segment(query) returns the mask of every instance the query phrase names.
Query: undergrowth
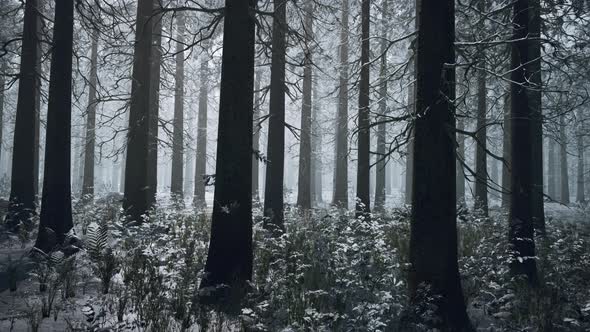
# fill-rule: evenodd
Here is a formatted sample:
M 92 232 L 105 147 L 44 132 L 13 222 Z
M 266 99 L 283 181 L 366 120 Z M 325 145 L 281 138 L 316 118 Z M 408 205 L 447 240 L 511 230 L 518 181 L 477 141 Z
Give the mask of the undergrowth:
M 38 328 L 39 317 L 63 315 L 71 330 L 116 330 L 184 331 L 197 329 L 216 331 L 397 331 L 408 297 L 406 286 L 409 248 L 409 210 L 405 208 L 391 210 L 367 220 L 354 217 L 353 213 L 332 208 L 303 212 L 290 206 L 285 209 L 286 233 L 278 238 L 264 230 L 261 207 L 254 208 L 254 270 L 250 291 L 241 305 L 241 314 L 232 317 L 198 303 L 198 284 L 203 274 L 209 238 L 210 221 L 204 212 L 159 206 L 151 214 L 150 221 L 138 226 L 127 226 L 115 202 L 76 207 L 76 233 L 81 237 L 84 250 L 57 263 L 52 260 L 33 271 L 37 281 L 46 288 L 43 292 L 25 294 L 30 304 L 24 317 L 30 317 L 31 329 Z M 462 209 L 458 216 L 459 248 L 459 264 L 468 312 L 475 327 L 488 331 L 590 331 L 590 229 L 586 223 L 573 224 L 551 219 L 547 220 L 547 236 L 537 238 L 538 264 L 542 285 L 536 289 L 526 287 L 509 274 L 506 215 L 495 210 L 488 219 Z M 86 298 L 83 307 L 71 299 Z M 41 315 L 34 314 L 35 308 L 43 311 Z

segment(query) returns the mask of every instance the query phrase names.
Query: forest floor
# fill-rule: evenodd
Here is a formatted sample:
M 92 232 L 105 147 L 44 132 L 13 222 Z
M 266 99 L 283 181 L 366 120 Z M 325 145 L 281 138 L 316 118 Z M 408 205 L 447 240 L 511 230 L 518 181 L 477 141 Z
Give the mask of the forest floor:
M 84 242 L 84 250 L 71 257 L 56 256 L 31 258 L 32 238 L 26 240 L 4 233 L 0 245 L 0 331 L 161 331 L 200 330 L 204 326 L 210 330 L 227 331 L 246 329 L 250 331 L 338 331 L 342 330 L 395 331 L 407 302 L 405 272 L 409 230 L 408 210 L 400 205 L 368 223 L 354 218 L 352 213 L 325 208 L 304 216 L 289 206 L 286 213 L 288 235 L 278 240 L 266 236 L 260 226 L 261 212 L 259 205 L 255 207 L 255 258 L 253 291 L 245 301 L 238 316 L 225 317 L 195 304 L 196 284 L 202 276 L 208 238 L 208 211 L 195 216 L 188 201 L 185 208 L 173 207 L 164 197 L 153 217 L 153 224 L 129 230 L 116 218 L 118 206 L 108 203 L 75 208 L 76 233 Z M 477 331 L 587 331 L 590 326 L 590 209 L 577 206 L 570 207 L 548 202 L 545 207 L 549 234 L 538 246 L 538 263 L 544 286 L 537 291 L 522 291 L 508 275 L 505 214 L 497 207 L 491 209 L 491 218 L 483 218 L 468 212 L 461 213 L 458 218 L 460 238 L 459 251 L 463 286 L 470 316 Z M 421 314 L 427 322 L 430 308 L 423 308 Z M 17 291 L 8 289 L 16 281 Z M 47 285 L 47 290 L 40 292 L 40 285 Z M 416 330 L 427 329 L 418 323 Z M 110 287 L 105 295 L 105 281 Z

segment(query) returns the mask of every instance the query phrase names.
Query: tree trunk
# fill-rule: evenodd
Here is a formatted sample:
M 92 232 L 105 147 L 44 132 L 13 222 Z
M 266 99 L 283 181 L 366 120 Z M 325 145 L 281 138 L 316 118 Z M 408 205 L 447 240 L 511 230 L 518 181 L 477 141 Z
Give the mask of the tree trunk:
M 261 75 L 262 75 L 260 70 L 258 70 L 255 75 L 254 98 L 254 104 L 253 125 L 256 124 L 253 129 L 254 130 L 253 141 L 253 151 L 254 153 L 252 157 L 252 191 L 253 199 L 258 202 L 260 200 L 259 193 L 259 158 L 261 154 L 260 149 L 260 133 L 261 127 L 257 124 L 260 120 L 261 114 L 261 105 L 262 101 L 260 95 Z
M 94 195 L 94 170 L 95 148 L 95 134 L 96 108 L 97 104 L 96 99 L 97 71 L 98 51 L 98 31 L 93 31 L 92 36 L 90 73 L 86 128 L 85 143 L 85 152 L 82 195 L 84 200 L 88 202 L 92 202 Z
M 2 165 L 2 153 L 4 142 L 3 138 L 4 120 L 4 106 L 6 90 L 5 76 L 4 76 L 7 72 L 7 62 L 5 58 L 2 62 L 2 66 L 0 69 L 0 165 Z
M 534 88 L 527 91 L 532 112 L 531 134 L 532 164 L 531 172 L 533 177 L 532 181 L 533 185 L 532 199 L 533 211 L 533 223 L 535 230 L 541 234 L 545 234 L 545 223 L 543 193 L 543 125 L 542 102 L 542 90 L 541 41 L 541 9 L 540 0 L 528 0 L 530 9 L 529 18 L 529 59 L 530 61 L 527 66 L 528 78 Z
M 127 151 L 125 167 L 125 189 L 123 207 L 130 221 L 142 222 L 152 203 L 150 187 L 151 183 L 148 176 L 149 151 L 150 104 L 151 56 L 152 50 L 153 0 L 139 0 L 137 10 L 136 33 L 132 79 L 131 97 Z
M 175 85 L 174 107 L 172 157 L 171 182 L 171 194 L 174 200 L 180 203 L 183 198 L 183 174 L 184 134 L 184 46 L 185 21 L 183 12 L 177 13 L 177 27 L 176 60 Z
M 461 286 L 457 260 L 456 201 L 455 132 L 454 106 L 455 92 L 455 67 L 446 65 L 455 63 L 454 44 L 455 37 L 454 20 L 454 0 L 425 1 L 419 0 L 417 4 L 417 19 L 418 27 L 416 69 L 416 113 L 414 137 L 413 187 L 411 221 L 409 286 L 411 303 L 418 304 L 433 295 L 437 310 L 435 314 L 440 318 L 434 327 L 447 331 L 463 331 L 472 329 L 467 314 Z
M 565 115 L 561 114 L 559 118 L 560 150 L 559 156 L 560 164 L 560 199 L 561 203 L 566 205 L 570 204 L 569 181 L 568 169 L 567 146 L 567 138 L 565 130 L 566 126 L 565 123 Z
M 39 22 L 37 18 L 37 0 L 27 0 L 25 4 L 25 9 L 23 23 L 23 33 L 21 50 L 19 82 L 13 146 L 10 202 L 6 220 L 9 228 L 15 229 L 22 224 L 31 225 L 30 219 L 35 212 L 34 169 L 35 119 L 35 102 L 38 91 L 36 77 L 38 69 L 37 64 L 38 45 L 37 28 Z
M 197 127 L 197 143 L 195 163 L 195 182 L 193 202 L 193 206 L 198 209 L 206 207 L 205 195 L 206 183 L 207 148 L 207 132 L 208 110 L 208 85 L 209 75 L 207 54 L 204 53 L 201 58 L 200 69 L 201 82 L 199 92 L 199 103 Z M 208 49 L 208 42 L 206 41 L 205 49 Z
M 86 143 L 84 134 L 86 126 L 85 123 L 83 124 L 76 125 L 75 133 L 76 137 L 72 140 L 75 145 L 74 154 L 75 161 L 74 164 L 74 168 L 72 171 L 72 182 L 73 191 L 76 195 L 81 196 L 82 190 L 83 181 L 84 165 L 84 155 L 85 143 Z
M 458 133 L 457 136 L 457 151 L 456 172 L 456 200 L 459 205 L 465 206 L 465 174 L 463 165 L 465 161 L 465 135 Z M 461 130 L 465 130 L 464 122 L 464 118 L 459 118 L 457 122 L 457 129 Z
M 80 172 L 80 168 L 83 168 L 83 158 L 82 154 L 84 142 L 81 142 L 86 138 L 82 137 L 82 133 L 85 128 L 80 128 L 80 125 L 76 125 L 74 129 L 74 135 L 72 139 L 74 146 L 74 154 L 73 156 L 74 160 L 71 178 L 72 184 L 72 188 L 73 194 L 77 196 L 81 194 L 82 176 L 78 180 L 78 175 L 84 171 Z
M 65 236 L 73 226 L 71 204 L 71 116 L 72 68 L 74 12 L 74 0 L 62 0 L 55 3 L 55 14 L 51 63 L 47 121 L 43 189 L 39 231 L 35 246 L 46 253 L 63 242 Z
M 156 197 L 158 181 L 158 139 L 159 117 L 159 102 L 160 76 L 162 52 L 161 48 L 162 30 L 162 17 L 160 4 L 160 0 L 154 0 L 153 8 L 155 15 L 152 19 L 153 23 L 153 33 L 152 37 L 153 41 L 151 48 L 151 57 L 150 70 L 151 80 L 149 86 L 149 104 L 148 153 L 147 174 L 148 180 L 148 205 L 153 206 L 156 201 Z M 122 173 L 121 186 L 124 187 L 124 176 Z
M 511 94 L 507 93 L 504 98 L 503 113 L 503 153 L 502 176 L 502 206 L 505 210 L 509 210 L 510 198 L 510 194 L 511 186 L 510 182 L 511 174 L 510 176 L 511 150 L 511 132 L 510 128 L 511 124 L 510 95 Z
M 576 137 L 577 139 L 577 179 L 576 198 L 577 202 L 582 203 L 586 203 L 585 196 L 585 190 L 584 175 L 585 171 L 584 162 L 584 152 L 585 148 L 584 143 L 584 126 L 583 115 L 580 110 L 578 113 L 578 128 Z
M 415 133 L 413 122 L 414 121 L 412 118 L 412 124 L 409 132 L 409 136 L 406 148 L 406 162 L 405 185 L 405 204 L 411 204 L 412 200 L 413 183 L 414 155 L 414 131 Z M 415 83 L 411 83 L 408 90 L 408 106 L 409 112 L 412 116 L 414 118 L 416 110 L 415 105 L 416 100 Z M 410 71 L 414 65 L 411 57 L 409 63 Z M 412 78 L 415 79 L 416 78 L 416 74 L 412 70 Z M 413 54 L 412 57 L 414 57 L 417 55 Z
M 284 152 L 285 104 L 285 73 L 286 51 L 286 41 L 285 36 L 287 28 L 286 17 L 287 0 L 274 0 L 274 14 L 272 36 L 271 75 L 268 142 L 267 151 L 269 161 L 266 166 L 266 181 L 264 203 L 264 214 L 268 219 L 265 225 L 267 226 L 272 225 L 277 228 L 283 229 L 283 208 Z
M 535 285 L 538 281 L 536 263 L 533 257 L 535 256 L 533 199 L 534 179 L 532 172 L 533 164 L 532 131 L 534 111 L 531 107 L 529 89 L 535 88 L 529 80 L 530 74 L 527 67 L 520 65 L 530 62 L 529 42 L 527 38 L 531 33 L 529 0 L 517 0 L 514 4 L 514 25 L 511 55 L 511 149 L 511 196 L 509 219 L 509 240 L 512 246 L 513 252 L 510 268 L 513 274 L 526 276 L 531 284 Z
M 370 208 L 370 111 L 369 107 L 370 99 L 370 90 L 369 73 L 370 69 L 369 58 L 369 40 L 370 18 L 370 0 L 362 0 L 361 5 L 361 63 L 359 89 L 358 134 L 358 155 L 356 199 L 356 211 L 357 217 L 361 215 L 369 216 Z
M 38 50 L 36 60 L 37 67 L 36 84 L 37 92 L 35 98 L 35 135 L 34 142 L 33 181 L 35 198 L 36 204 L 40 196 L 39 189 L 40 163 L 40 149 L 41 105 L 41 96 L 42 84 L 43 68 L 41 63 L 43 50 L 42 43 L 44 22 L 43 13 L 45 0 L 38 0 L 38 10 L 41 15 L 37 15 L 38 22 L 37 31 L 37 46 Z
M 478 83 L 478 96 L 477 115 L 476 144 L 476 172 L 475 176 L 476 180 L 475 187 L 475 202 L 474 209 L 480 211 L 484 216 L 488 216 L 488 201 L 487 180 L 488 176 L 487 167 L 487 126 L 486 121 L 487 105 L 486 96 L 487 92 L 486 87 L 486 78 L 485 65 L 483 62 L 481 65 L 483 69 L 478 70 L 478 75 L 477 79 Z
M 323 135 L 320 124 L 320 102 L 317 89 L 317 83 L 312 79 L 313 90 L 312 95 L 313 95 L 312 108 L 312 162 L 311 166 L 312 170 L 312 184 L 311 188 L 312 192 L 312 204 L 318 204 L 323 203 L 323 199 L 322 194 L 323 190 L 322 171 L 322 160 L 323 156 L 322 149 L 322 135 Z
M 255 1 L 227 0 L 225 11 L 218 135 L 215 188 L 210 242 L 204 275 L 199 288 L 213 290 L 208 295 L 200 296 L 201 302 L 214 302 L 221 305 L 222 309 L 233 311 L 238 310 L 243 294 L 252 275 L 253 254 L 252 241 L 252 214 L 251 167 L 253 131 L 253 100 L 255 21 L 254 15 Z M 221 289 L 221 285 L 229 286 Z
M 348 208 L 348 99 L 349 43 L 349 0 L 342 0 L 342 11 L 339 53 L 340 53 L 340 69 L 338 103 L 338 109 L 336 135 L 336 148 L 334 180 L 334 190 L 332 204 L 339 207 L 346 209 Z
M 383 117 L 378 117 L 379 124 L 377 126 L 377 160 L 375 174 L 375 200 L 374 207 L 375 211 L 383 211 L 385 207 L 386 193 L 386 172 L 387 162 L 385 158 L 386 148 L 386 125 L 383 121 L 386 119 Z M 381 31 L 382 38 L 380 48 L 381 59 L 380 68 L 380 77 L 381 83 L 379 89 L 379 112 L 382 116 L 387 114 L 387 52 L 388 22 L 389 0 L 383 1 Z
M 185 151 L 184 156 L 184 166 L 185 164 L 183 179 L 184 179 L 183 190 L 184 193 L 191 193 L 194 191 L 193 184 L 194 176 L 193 178 L 194 170 L 194 154 L 188 153 L 191 151 L 189 144 L 192 145 L 193 142 L 185 142 L 184 151 Z M 192 131 L 194 129 L 189 126 L 188 131 Z M 192 118 L 190 122 L 192 122 Z
M 311 0 L 306 0 L 305 4 L 304 33 L 305 39 L 303 84 L 302 93 L 303 91 L 301 121 L 300 144 L 297 205 L 304 210 L 311 208 L 311 179 L 312 175 L 311 170 L 312 149 L 311 144 L 312 110 L 312 57 L 313 27 L 313 5 Z

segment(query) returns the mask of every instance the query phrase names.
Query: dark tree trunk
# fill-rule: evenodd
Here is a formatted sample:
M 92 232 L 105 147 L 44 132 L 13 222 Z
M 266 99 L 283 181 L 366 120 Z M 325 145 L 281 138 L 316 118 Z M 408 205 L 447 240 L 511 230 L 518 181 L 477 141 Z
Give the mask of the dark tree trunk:
M 348 95 L 349 43 L 349 0 L 342 0 L 342 10 L 340 41 L 339 54 L 340 52 L 340 69 L 338 103 L 338 109 L 336 135 L 336 148 L 334 180 L 334 190 L 332 204 L 339 207 L 348 209 Z
M 150 188 L 151 182 L 148 177 L 149 147 L 150 102 L 151 58 L 152 48 L 153 0 L 139 0 L 137 10 L 136 33 L 132 79 L 131 97 L 127 151 L 125 167 L 125 187 L 123 207 L 130 221 L 141 222 L 150 209 L 152 201 Z
M 7 72 L 7 62 L 5 58 L 2 62 L 2 66 L 0 69 L 0 166 L 2 159 L 2 152 L 4 141 L 3 142 L 4 112 L 4 106 L 6 90 L 5 76 L 4 76 Z
M 509 210 L 510 200 L 510 194 L 511 186 L 510 182 L 511 176 L 510 172 L 511 164 L 511 122 L 510 95 L 509 93 L 504 96 L 503 115 L 503 156 L 502 179 L 502 206 L 505 210 Z
M 252 275 L 253 254 L 252 241 L 252 215 L 251 168 L 253 129 L 253 100 L 255 21 L 254 14 L 255 0 L 226 0 L 225 12 L 219 117 L 215 188 L 210 242 L 204 276 L 200 285 L 201 289 L 208 288 L 214 291 L 208 296 L 201 296 L 201 301 L 233 306 L 228 310 L 239 308 L 240 300 Z M 214 288 L 224 284 L 228 288 Z
M 464 206 L 466 204 L 465 199 L 465 174 L 464 170 L 465 154 L 465 135 L 458 133 L 457 136 L 457 150 L 456 173 L 456 198 L 457 204 Z M 457 122 L 457 130 L 464 130 L 464 118 L 459 118 Z
M 156 201 L 158 170 L 158 139 L 159 117 L 159 102 L 160 76 L 162 52 L 161 48 L 162 30 L 162 17 L 160 4 L 160 0 L 154 0 L 153 8 L 155 15 L 152 19 L 153 23 L 153 29 L 151 53 L 150 75 L 149 94 L 149 109 L 148 148 L 149 146 L 148 155 L 147 172 L 148 182 L 148 205 L 153 206 Z M 124 188 L 124 175 L 122 172 L 121 185 Z
M 541 39 L 541 9 L 540 0 L 529 0 L 529 39 L 529 62 L 527 66 L 528 78 L 534 88 L 527 91 L 529 98 L 529 104 L 532 114 L 531 132 L 532 166 L 531 170 L 533 178 L 532 180 L 533 188 L 532 196 L 533 214 L 533 224 L 536 231 L 542 234 L 545 234 L 545 223 L 543 193 L 543 125 L 542 102 L 542 92 Z
M 305 46 L 303 82 L 302 92 L 303 92 L 302 102 L 301 123 L 298 183 L 298 189 L 297 204 L 302 210 L 311 209 L 311 163 L 312 155 L 311 138 L 312 116 L 312 53 L 311 44 L 313 41 L 313 6 L 311 0 L 306 0 L 305 7 L 305 19 L 304 26 Z
M 93 30 L 92 38 L 89 89 L 87 112 L 87 116 L 85 142 L 83 184 L 82 193 L 84 201 L 92 201 L 94 196 L 94 170 L 95 148 L 95 133 L 96 111 L 97 102 L 96 97 L 97 71 L 98 51 L 98 32 Z
M 47 121 L 43 189 L 39 231 L 35 246 L 45 252 L 49 252 L 57 245 L 63 243 L 65 236 L 73 226 L 71 204 L 71 103 L 72 81 L 73 28 L 74 0 L 62 0 L 55 3 L 55 14 L 51 63 Z
M 533 213 L 533 205 L 534 177 L 531 171 L 534 166 L 532 142 L 533 110 L 530 104 L 531 95 L 529 90 L 534 88 L 529 80 L 530 74 L 527 67 L 522 65 L 530 61 L 529 43 L 527 39 L 531 32 L 529 0 L 517 0 L 514 4 L 514 25 L 511 62 L 511 157 L 511 200 L 509 218 L 509 240 L 514 251 L 510 266 L 513 274 L 526 276 L 531 284 L 537 284 L 537 269 L 534 257 L 535 253 Z
M 34 142 L 33 181 L 35 198 L 36 204 L 40 196 L 39 189 L 40 163 L 40 143 L 41 111 L 41 96 L 42 84 L 43 68 L 41 63 L 43 50 L 42 44 L 44 21 L 43 15 L 44 4 L 45 0 L 38 0 L 38 10 L 41 15 L 37 15 L 38 22 L 37 31 L 37 46 L 38 50 L 36 59 L 37 69 L 36 82 L 37 92 L 35 98 L 35 135 Z
M 38 92 L 36 77 L 38 69 L 37 64 L 38 44 L 37 29 L 39 22 L 37 18 L 37 0 L 26 0 L 23 24 L 23 32 L 20 63 L 19 83 L 13 146 L 10 202 L 6 220 L 8 226 L 13 229 L 23 224 L 31 225 L 30 218 L 35 212 L 34 170 L 35 120 L 35 103 Z
M 576 198 L 577 202 L 582 203 L 586 203 L 585 194 L 585 189 L 584 176 L 585 172 L 584 161 L 584 154 L 585 150 L 584 141 L 584 128 L 583 115 L 580 110 L 578 113 L 578 125 L 576 139 L 577 137 L 577 177 Z
M 184 44 L 185 22 L 183 12 L 177 13 L 177 26 L 176 61 L 175 84 L 174 109 L 173 132 L 171 182 L 171 193 L 174 200 L 181 202 L 183 198 L 183 171 L 184 137 L 184 51 Z
M 481 63 L 482 69 L 478 70 L 477 80 L 478 84 L 477 126 L 476 131 L 476 148 L 475 199 L 474 209 L 479 210 L 484 216 L 488 216 L 488 201 L 487 180 L 488 176 L 487 167 L 487 125 L 486 120 L 487 106 L 486 93 L 487 95 L 486 84 L 486 79 L 485 64 Z
M 197 208 L 202 208 L 206 207 L 205 195 L 206 183 L 207 148 L 207 132 L 208 110 L 208 91 L 209 87 L 207 83 L 209 79 L 208 60 L 207 55 L 203 54 L 201 59 L 200 68 L 200 72 L 201 80 L 199 92 L 199 103 L 197 127 L 197 143 L 195 163 L 195 182 L 193 202 L 193 206 Z M 204 48 L 208 50 L 208 45 Z
M 561 203 L 566 205 L 570 204 L 569 179 L 568 169 L 567 146 L 567 138 L 565 130 L 566 127 L 565 122 L 565 116 L 562 114 L 559 119 L 560 149 L 559 155 L 560 165 L 560 199 Z
M 261 103 L 262 101 L 260 95 L 261 76 L 261 72 L 262 71 L 258 70 L 255 75 L 254 98 L 254 104 L 253 125 L 256 124 L 253 129 L 254 130 L 253 141 L 253 151 L 254 153 L 252 157 L 252 191 L 253 199 L 258 202 L 260 198 L 259 197 L 259 167 L 260 145 L 260 131 L 261 127 L 257 125 L 260 120 L 261 114 Z
M 375 200 L 374 207 L 375 211 L 383 211 L 385 206 L 386 194 L 386 172 L 387 162 L 385 158 L 386 148 L 386 126 L 384 117 L 378 117 L 377 134 L 377 160 L 375 174 Z M 389 0 L 383 1 L 381 29 L 382 28 L 381 34 L 382 38 L 380 47 L 381 47 L 380 53 L 382 57 L 380 65 L 380 76 L 381 84 L 379 88 L 379 114 L 383 115 L 387 115 L 387 52 L 387 39 L 388 35 L 387 20 L 389 8 Z
M 287 25 L 286 20 L 286 0 L 274 0 L 274 13 L 272 37 L 271 74 L 269 118 L 269 127 L 267 151 L 269 161 L 266 166 L 265 196 L 264 199 L 264 214 L 268 219 L 266 225 L 272 225 L 280 229 L 284 229 L 283 220 L 283 210 L 284 150 L 285 106 L 285 88 L 286 34 Z
M 409 136 L 406 148 L 406 161 L 405 184 L 405 204 L 411 204 L 412 202 L 413 182 L 414 156 L 414 131 L 413 119 L 412 124 L 410 129 Z M 411 83 L 409 87 L 408 92 L 408 105 L 409 113 L 414 117 L 416 109 L 415 106 L 415 83 Z M 411 68 L 414 66 L 411 58 L 410 60 L 409 67 Z M 415 72 L 411 74 L 415 79 Z
M 370 112 L 369 108 L 370 98 L 370 90 L 369 73 L 370 69 L 369 58 L 369 40 L 370 18 L 370 0 L 362 0 L 361 7 L 361 64 L 359 89 L 358 133 L 358 156 L 357 177 L 356 210 L 357 216 L 362 215 L 369 216 L 370 208 Z
M 465 331 L 472 330 L 466 311 L 466 307 L 462 292 L 457 260 L 456 203 L 455 131 L 454 106 L 452 102 L 455 98 L 455 68 L 447 64 L 455 64 L 454 45 L 455 36 L 454 21 L 454 0 L 425 1 L 419 0 L 417 4 L 418 10 L 418 27 L 416 68 L 416 113 L 414 137 L 413 190 L 411 220 L 409 285 L 411 302 L 416 305 L 427 299 L 423 296 L 435 296 L 436 314 L 439 319 L 435 327 L 445 331 Z

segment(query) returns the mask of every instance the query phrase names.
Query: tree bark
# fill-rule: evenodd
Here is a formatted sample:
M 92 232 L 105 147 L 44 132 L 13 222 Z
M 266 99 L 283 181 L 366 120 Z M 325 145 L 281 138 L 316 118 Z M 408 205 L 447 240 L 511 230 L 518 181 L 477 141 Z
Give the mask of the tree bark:
M 174 200 L 180 203 L 183 198 L 183 172 L 184 138 L 184 50 L 184 43 L 185 23 L 184 14 L 180 11 L 177 15 L 177 26 L 176 61 L 175 84 L 174 109 L 173 128 L 172 160 L 171 179 L 171 194 Z
M 35 246 L 44 252 L 48 252 L 58 245 L 63 243 L 65 236 L 73 226 L 71 204 L 71 112 L 72 70 L 74 11 L 74 0 L 62 0 L 55 3 L 55 14 L 51 63 L 45 151 L 43 190 L 39 229 Z
M 383 211 L 385 207 L 386 193 L 386 174 L 387 162 L 385 157 L 386 151 L 386 125 L 383 121 L 386 119 L 379 117 L 377 121 L 381 121 L 377 126 L 377 160 L 375 174 L 375 200 L 374 207 L 375 211 Z M 382 38 L 380 48 L 381 59 L 380 68 L 380 77 L 381 83 L 379 87 L 379 112 L 382 116 L 387 114 L 387 44 L 388 30 L 387 26 L 388 22 L 389 0 L 383 2 L 381 26 L 382 29 L 381 34 Z
M 311 0 L 306 0 L 304 11 L 305 11 L 304 34 L 305 40 L 304 71 L 303 75 L 301 124 L 299 161 L 298 186 L 297 204 L 301 209 L 306 210 L 311 209 L 311 181 L 312 174 L 311 165 L 312 153 L 311 138 L 312 116 L 312 53 L 313 33 L 313 5 Z
M 42 48 L 43 29 L 45 22 L 42 14 L 44 10 L 44 0 L 38 0 L 38 10 L 41 15 L 37 15 L 38 22 L 37 31 L 37 46 L 38 50 L 36 60 L 37 68 L 36 83 L 37 93 L 35 97 L 35 135 L 34 142 L 33 181 L 35 197 L 35 201 L 38 202 L 39 194 L 40 159 L 40 133 L 41 121 L 40 117 L 41 113 L 41 98 L 42 84 L 43 68 L 41 64 L 43 47 Z
M 404 200 L 406 204 L 412 204 L 412 190 L 413 186 L 412 181 L 414 169 L 414 121 L 416 114 L 416 83 L 414 82 L 408 87 L 408 111 L 412 117 L 410 125 L 410 129 L 408 135 L 408 142 L 406 146 L 406 170 L 405 183 Z M 410 70 L 410 77 L 414 80 L 416 79 L 415 65 L 414 60 L 416 56 L 416 50 L 412 50 L 413 54 L 410 55 L 410 59 L 408 63 L 408 66 Z M 416 23 L 416 29 L 418 28 L 417 21 Z M 417 3 L 420 0 L 416 0 Z
M 414 137 L 413 190 L 412 199 L 410 249 L 410 259 L 411 267 L 409 273 L 410 301 L 415 305 L 434 295 L 436 310 L 435 314 L 440 318 L 434 327 L 447 331 L 465 331 L 472 330 L 466 311 L 466 307 L 462 292 L 457 260 L 456 200 L 455 133 L 454 105 L 455 93 L 455 68 L 451 64 L 455 63 L 454 45 L 455 35 L 455 13 L 453 0 L 432 1 L 418 0 L 417 7 L 418 35 L 417 39 L 416 78 L 416 113 Z
M 370 99 L 370 90 L 369 73 L 370 69 L 369 56 L 369 41 L 370 19 L 370 0 L 362 0 L 361 5 L 361 63 L 359 89 L 359 93 L 358 130 L 358 155 L 356 201 L 356 211 L 357 217 L 363 215 L 368 218 L 370 211 L 370 111 L 369 107 Z
M 150 188 L 151 182 L 148 176 L 149 148 L 150 101 L 150 91 L 152 47 L 153 5 L 153 0 L 139 0 L 137 9 L 136 34 L 132 79 L 131 98 L 127 151 L 125 167 L 125 189 L 123 207 L 129 221 L 142 222 L 150 209 L 152 201 Z
M 521 65 L 531 61 L 531 55 L 529 51 L 530 42 L 527 38 L 531 34 L 529 0 L 518 0 L 513 4 L 514 25 L 511 55 L 511 150 L 511 197 L 509 217 L 509 238 L 513 251 L 513 256 L 509 264 L 512 274 L 526 276 L 530 284 L 536 285 L 538 281 L 535 257 L 533 198 L 534 184 L 534 177 L 531 171 L 534 166 L 532 142 L 533 138 L 532 131 L 534 111 L 530 105 L 531 101 L 529 90 L 535 88 L 529 80 L 530 76 L 529 67 Z
M 6 219 L 9 228 L 15 229 L 22 224 L 28 225 L 32 224 L 30 219 L 35 213 L 34 168 L 35 120 L 35 101 L 38 93 L 36 77 L 38 69 L 37 63 L 38 45 L 37 31 L 39 22 L 37 18 L 37 0 L 27 0 L 25 4 L 25 9 L 23 23 L 23 33 L 21 50 L 19 84 L 13 145 L 12 168 L 10 202 Z
M 218 135 L 215 188 L 210 242 L 207 260 L 200 288 L 213 291 L 208 295 L 200 296 L 201 302 L 214 302 L 221 305 L 222 309 L 238 310 L 243 294 L 252 275 L 253 254 L 252 241 L 252 176 L 251 166 L 253 131 L 253 99 L 255 22 L 254 13 L 256 0 L 226 0 L 225 12 Z M 220 288 L 222 284 L 229 287 Z
M 2 64 L 0 71 L 0 165 L 2 165 L 1 160 L 2 162 L 2 152 L 4 144 L 3 136 L 4 122 L 4 108 L 6 89 L 5 76 L 4 76 L 7 72 L 7 61 L 3 59 Z
M 343 0 L 341 12 L 341 26 L 339 51 L 340 55 L 340 69 L 338 103 L 338 109 L 336 135 L 336 148 L 334 180 L 334 190 L 332 202 L 333 205 L 346 209 L 348 208 L 348 92 L 349 58 L 349 0 Z
M 488 176 L 487 167 L 487 126 L 486 122 L 487 104 L 487 99 L 485 63 L 480 63 L 483 69 L 477 70 L 478 94 L 477 115 L 476 144 L 476 172 L 475 176 L 476 180 L 475 187 L 475 202 L 474 209 L 480 211 L 484 216 L 488 216 L 488 201 L 487 180 Z
M 509 210 L 510 200 L 510 194 L 511 186 L 510 182 L 511 174 L 510 176 L 511 152 L 511 132 L 510 128 L 511 124 L 510 95 L 509 93 L 504 96 L 503 115 L 503 153 L 502 176 L 502 206 L 505 210 Z
M 153 206 L 156 201 L 156 197 L 158 182 L 158 139 L 159 117 L 159 102 L 160 76 L 162 57 L 161 43 L 162 35 L 162 16 L 160 4 L 160 0 L 154 0 L 153 6 L 154 14 L 152 19 L 153 23 L 153 32 L 152 39 L 150 71 L 149 98 L 148 149 L 148 162 L 147 166 L 148 188 L 148 205 Z M 122 173 L 121 186 L 124 187 L 124 176 Z
M 560 199 L 561 203 L 566 205 L 570 204 L 569 179 L 568 169 L 567 146 L 567 138 L 565 130 L 566 127 L 565 122 L 565 115 L 561 114 L 559 118 L 560 150 L 559 154 L 560 166 Z
M 529 106 L 532 111 L 531 133 L 532 137 L 531 144 L 533 164 L 531 170 L 533 178 L 533 190 L 532 194 L 533 216 L 533 223 L 535 230 L 541 234 L 545 234 L 545 223 L 543 193 L 543 125 L 542 102 L 542 87 L 541 44 L 541 9 L 540 0 L 528 0 L 530 9 L 529 16 L 530 25 L 529 30 L 529 61 L 527 65 L 528 78 L 534 88 L 527 91 L 530 102 Z
M 284 139 L 285 117 L 285 74 L 286 52 L 286 32 L 287 28 L 286 13 L 287 0 L 274 0 L 274 14 L 272 36 L 271 75 L 269 117 L 269 127 L 267 151 L 269 161 L 266 166 L 266 173 L 264 205 L 264 214 L 268 219 L 265 223 L 266 228 L 271 225 L 279 229 L 284 229 L 283 220 L 283 205 L 284 199 L 283 195 L 284 175 L 284 148 L 285 144 Z
M 91 56 L 89 87 L 87 114 L 86 130 L 85 139 L 85 152 L 82 195 L 84 201 L 91 202 L 94 196 L 94 170 L 95 148 L 95 138 L 96 108 L 97 104 L 96 97 L 97 73 L 98 49 L 98 32 L 93 30 L 92 35 Z
M 200 70 L 201 82 L 199 90 L 199 103 L 197 127 L 197 143 L 195 163 L 195 182 L 193 202 L 193 207 L 200 209 L 206 207 L 205 193 L 206 185 L 207 146 L 207 132 L 208 110 L 208 92 L 209 88 L 208 83 L 209 78 L 208 61 L 207 54 L 205 53 L 201 56 Z M 207 50 L 209 45 L 205 44 L 205 50 Z

